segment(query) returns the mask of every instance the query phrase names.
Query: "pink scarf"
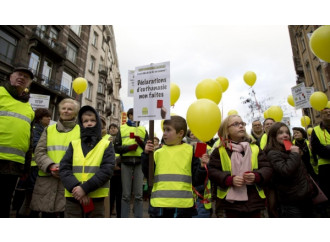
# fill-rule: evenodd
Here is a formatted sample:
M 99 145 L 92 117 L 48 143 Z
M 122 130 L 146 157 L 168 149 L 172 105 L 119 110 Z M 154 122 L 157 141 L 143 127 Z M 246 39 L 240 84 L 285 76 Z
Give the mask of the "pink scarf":
M 242 142 L 238 144 L 230 143 L 233 152 L 231 156 L 231 167 L 232 175 L 240 176 L 243 177 L 243 173 L 247 171 L 251 171 L 251 156 L 252 154 L 250 146 L 248 142 Z M 235 186 L 230 187 L 226 197 L 227 202 L 242 201 L 246 201 L 248 200 L 247 189 L 246 185 L 241 186 L 243 187 L 233 187 Z M 244 156 L 240 153 L 244 151 Z

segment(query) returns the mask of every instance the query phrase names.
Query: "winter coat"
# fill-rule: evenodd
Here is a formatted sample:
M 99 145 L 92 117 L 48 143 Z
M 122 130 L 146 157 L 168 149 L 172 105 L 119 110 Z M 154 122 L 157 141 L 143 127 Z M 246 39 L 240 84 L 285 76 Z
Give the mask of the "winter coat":
M 109 181 L 113 173 L 113 169 L 115 164 L 115 154 L 113 146 L 112 141 L 104 152 L 102 162 L 98 171 L 87 181 L 82 184 L 76 178 L 73 173 L 72 167 L 73 159 L 73 148 L 71 142 L 65 154 L 60 163 L 60 177 L 63 184 L 66 189 L 71 193 L 73 188 L 80 185 L 85 192 L 87 194 L 103 186 L 107 182 Z M 101 122 L 98 114 L 92 107 L 88 106 L 83 106 L 79 112 L 78 117 L 78 123 L 80 127 L 80 133 L 82 150 L 85 157 L 94 147 L 95 147 L 102 138 L 101 133 Z M 84 128 L 81 121 L 81 116 L 83 112 L 87 110 L 87 109 L 94 112 L 97 118 L 97 123 L 94 127 L 90 128 Z
M 265 209 L 265 200 L 260 197 L 256 188 L 255 185 L 247 185 L 248 201 L 236 201 L 232 203 L 229 202 L 225 199 L 218 199 L 219 205 L 222 209 L 227 210 L 234 210 L 240 212 L 253 212 L 253 211 Z M 215 149 L 212 153 L 210 157 L 209 166 L 209 178 L 215 185 L 223 188 L 227 187 L 226 183 L 226 178 L 232 174 L 226 171 L 222 170 L 221 160 L 220 158 L 219 149 Z M 270 181 L 272 173 L 272 169 L 269 163 L 265 154 L 262 150 L 259 150 L 258 159 L 258 170 L 252 171 L 259 173 L 260 177 L 260 181 L 257 185 L 263 188 L 266 184 Z M 229 158 L 232 153 L 230 149 L 226 148 Z
M 293 152 L 288 152 L 276 150 L 271 150 L 267 153 L 267 157 L 271 164 L 274 170 L 272 180 L 272 184 L 275 190 L 277 197 L 278 202 L 284 204 L 289 204 L 296 205 L 301 202 L 301 204 L 311 199 L 313 192 L 313 184 L 302 161 L 300 154 Z
M 64 188 L 62 183 L 59 178 L 56 178 L 52 176 L 38 176 L 36 182 L 34 189 L 30 207 L 32 210 L 50 213 L 59 212 L 63 212 L 65 209 L 65 205 Z M 35 150 L 35 154 L 36 162 L 39 168 L 43 171 L 49 173 L 48 167 L 55 162 L 47 156 L 47 129 L 44 129 L 39 141 Z M 74 128 L 76 124 L 76 120 L 69 121 L 65 121 L 59 120 L 56 126 L 58 132 L 69 132 Z

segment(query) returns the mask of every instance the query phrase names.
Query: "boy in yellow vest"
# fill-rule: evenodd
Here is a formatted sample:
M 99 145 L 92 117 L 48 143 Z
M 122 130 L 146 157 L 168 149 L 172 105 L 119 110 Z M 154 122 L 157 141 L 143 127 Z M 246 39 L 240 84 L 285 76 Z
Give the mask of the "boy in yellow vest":
M 203 161 L 194 156 L 194 148 L 190 145 L 182 142 L 183 137 L 185 137 L 187 130 L 187 124 L 185 119 L 179 116 L 171 116 L 171 120 L 165 120 L 163 124 L 163 139 L 165 143 L 163 146 L 155 151 L 154 156 L 155 168 L 153 186 L 150 199 L 149 214 L 151 218 L 190 218 L 197 213 L 194 204 L 194 200 L 192 186 L 202 185 L 206 176 L 206 171 L 204 167 L 209 160 Z M 146 177 L 148 177 L 148 153 L 153 151 L 154 147 L 152 140 L 148 140 L 142 158 L 143 171 Z
M 65 189 L 66 204 L 65 211 L 65 217 L 74 217 L 79 218 L 83 217 L 104 218 L 104 198 L 108 196 L 109 192 L 109 181 L 112 175 L 115 159 L 115 153 L 112 143 L 106 139 L 102 139 L 101 130 L 101 122 L 98 113 L 90 106 L 85 106 L 80 109 L 78 116 L 78 120 L 81 132 L 80 139 L 71 142 L 65 155 L 60 163 L 60 177 Z

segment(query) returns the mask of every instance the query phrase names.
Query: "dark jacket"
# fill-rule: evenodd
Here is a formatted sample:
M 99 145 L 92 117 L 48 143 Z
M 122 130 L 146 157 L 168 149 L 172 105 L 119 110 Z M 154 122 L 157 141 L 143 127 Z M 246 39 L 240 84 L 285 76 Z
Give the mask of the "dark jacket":
M 35 123 L 35 124 L 33 128 L 33 145 L 32 143 L 33 151 L 34 151 L 42 134 L 45 127 L 41 124 L 39 123 Z
M 193 156 L 191 165 L 192 177 L 192 185 L 195 187 L 201 185 L 203 185 L 206 177 L 206 171 L 204 167 L 201 167 L 201 162 L 199 158 Z M 178 216 L 179 217 L 190 217 L 194 215 L 197 215 L 197 210 L 193 207 L 189 208 L 177 208 L 175 212 Z M 143 152 L 141 156 L 142 164 L 142 169 L 145 177 L 149 177 L 149 154 L 147 154 Z M 170 210 L 171 209 L 156 207 L 152 207 L 150 204 L 149 207 L 149 214 L 153 217 L 162 216 L 164 212 L 164 209 L 166 214 L 166 210 Z
M 140 156 L 136 157 L 128 156 L 122 156 L 122 154 L 124 154 L 130 151 L 128 145 L 122 145 L 122 140 L 121 133 L 120 128 L 116 136 L 114 143 L 115 152 L 121 156 L 121 162 L 127 165 L 141 164 L 141 158 Z M 143 144 L 139 144 L 136 142 L 137 145 L 141 145 L 139 146 L 144 150 L 146 142 L 147 142 L 148 138 L 148 133 L 146 130 L 146 134 L 144 140 L 142 140 L 143 142 Z M 135 127 L 136 123 L 137 122 L 133 122 L 130 120 L 129 119 L 126 123 L 128 126 Z
M 257 210 L 261 210 L 265 208 L 265 200 L 260 197 L 256 188 L 255 185 L 247 185 L 248 201 L 236 201 L 232 203 L 229 202 L 225 199 L 218 199 L 221 208 L 225 210 L 234 210 L 240 212 L 252 212 Z M 219 149 L 215 149 L 212 153 L 210 157 L 209 166 L 209 178 L 214 184 L 223 188 L 227 188 L 226 181 L 227 177 L 231 175 L 231 172 L 223 171 L 220 158 Z M 260 187 L 265 187 L 271 178 L 272 173 L 272 169 L 269 163 L 265 154 L 262 150 L 259 150 L 258 159 L 258 170 L 252 171 L 259 174 L 261 180 L 256 184 Z M 230 158 L 232 154 L 232 151 L 227 148 L 226 150 Z
M 0 174 L 5 174 L 16 175 L 20 176 L 24 174 L 28 174 L 29 173 L 32 156 L 33 131 L 33 122 L 31 123 L 30 136 L 30 145 L 28 150 L 25 155 L 25 163 L 24 165 L 17 162 L 15 162 L 7 160 L 0 160 Z M 30 95 L 29 93 L 25 93 L 21 96 L 19 96 L 15 87 L 11 86 L 9 81 L 4 81 L 0 83 L 0 86 L 3 86 L 13 98 L 24 103 L 28 102 Z M 16 128 L 14 127 L 9 127 L 9 129 L 12 128 Z
M 74 187 L 80 185 L 85 192 L 87 194 L 99 188 L 105 184 L 111 177 L 113 173 L 113 169 L 115 162 L 115 154 L 114 149 L 111 142 L 109 145 L 106 150 L 105 150 L 100 168 L 94 175 L 94 176 L 84 183 L 82 185 L 73 174 L 72 168 L 73 150 L 71 142 L 65 154 L 60 163 L 60 177 L 63 184 L 66 189 L 71 192 Z M 85 157 L 91 149 L 93 149 L 102 138 L 101 133 L 101 124 L 99 116 L 95 109 L 89 106 L 85 106 L 80 109 L 78 116 L 78 124 L 80 125 L 82 150 Z M 90 110 L 95 113 L 97 119 L 97 123 L 94 127 L 90 128 L 84 128 L 81 122 L 82 113 L 86 111 L 86 110 Z
M 305 139 L 301 140 L 295 140 L 295 145 L 299 147 L 302 152 L 302 156 L 301 157 L 306 169 L 307 169 L 308 174 L 309 174 L 314 178 L 312 179 L 317 180 L 317 176 L 310 161 L 311 158 L 314 158 L 312 157 L 310 157 L 309 147 L 308 146 Z
M 291 204 L 296 205 L 300 203 L 304 203 L 310 201 L 313 194 L 313 184 L 302 161 L 300 156 L 298 153 L 275 150 L 271 150 L 267 153 L 267 157 L 271 164 L 274 170 L 272 181 L 274 187 L 276 192 L 279 203 L 286 204 Z

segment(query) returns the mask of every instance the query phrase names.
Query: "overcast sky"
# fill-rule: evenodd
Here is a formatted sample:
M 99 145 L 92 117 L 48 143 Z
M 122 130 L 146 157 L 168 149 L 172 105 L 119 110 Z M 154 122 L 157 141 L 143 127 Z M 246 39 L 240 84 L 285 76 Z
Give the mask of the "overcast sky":
M 174 26 L 125 26 L 115 25 L 114 27 L 122 86 L 120 93 L 126 111 L 133 106 L 133 97 L 127 97 L 128 70 L 133 70 L 138 66 L 161 62 L 170 61 L 170 79 L 180 87 L 181 95 L 174 107 L 171 107 L 171 112 L 186 117 L 187 108 L 196 100 L 195 89 L 198 83 L 204 79 L 209 78 L 215 79 L 219 76 L 224 76 L 230 81 L 227 91 L 223 93 L 221 101 L 218 105 L 225 119 L 229 110 L 236 109 L 243 120 L 248 121 L 247 115 L 250 111 L 246 104 L 242 103 L 241 97 L 249 98 L 250 87 L 243 81 L 243 76 L 246 71 L 256 72 L 257 80 L 253 87 L 258 102 L 271 98 L 265 102 L 269 105 L 282 105 L 285 116 L 292 115 L 300 118 L 290 118 L 294 125 L 300 125 L 301 110 L 296 110 L 287 104 L 286 98 L 291 92 L 291 87 L 295 85 L 296 77 L 293 61 L 291 45 L 287 25 L 260 26 L 255 25 L 243 26 L 236 25 Z M 160 123 L 155 121 L 155 133 L 161 137 Z M 149 123 L 144 121 L 144 125 Z

